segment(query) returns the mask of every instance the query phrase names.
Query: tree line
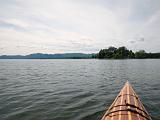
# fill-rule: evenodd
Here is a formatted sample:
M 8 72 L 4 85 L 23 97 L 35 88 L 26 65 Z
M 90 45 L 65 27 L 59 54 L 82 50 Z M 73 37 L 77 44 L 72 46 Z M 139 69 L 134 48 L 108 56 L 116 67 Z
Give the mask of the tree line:
M 129 50 L 124 46 L 118 48 L 114 47 L 110 46 L 112 47 L 110 47 L 106 49 L 101 49 L 98 54 L 97 53 L 94 57 L 93 55 L 94 58 L 105 59 L 139 59 L 154 58 L 160 58 L 160 53 L 147 53 L 143 50 L 142 50 L 135 52 L 131 51 L 133 50 Z

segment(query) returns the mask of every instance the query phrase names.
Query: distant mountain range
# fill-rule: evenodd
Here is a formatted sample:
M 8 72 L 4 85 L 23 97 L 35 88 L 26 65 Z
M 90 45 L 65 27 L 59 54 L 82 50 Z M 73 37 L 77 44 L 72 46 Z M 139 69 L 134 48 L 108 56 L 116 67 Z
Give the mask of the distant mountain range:
M 88 59 L 93 57 L 94 55 L 95 57 L 95 54 L 91 54 L 77 53 L 70 53 L 56 54 L 49 54 L 37 53 L 33 53 L 35 54 L 23 55 L 4 55 L 0 56 L 0 59 Z

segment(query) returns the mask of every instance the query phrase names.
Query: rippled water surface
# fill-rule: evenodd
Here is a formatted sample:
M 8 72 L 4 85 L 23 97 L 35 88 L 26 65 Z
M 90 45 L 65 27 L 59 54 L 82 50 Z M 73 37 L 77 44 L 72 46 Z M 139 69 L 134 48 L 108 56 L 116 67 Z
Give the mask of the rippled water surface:
M 151 115 L 154 120 L 160 119 L 160 60 L 153 60 L 149 59 L 141 60 L 108 60 L 84 59 L 78 60 L 70 59 L 64 60 L 0 60 L 0 120 L 96 120 L 100 119 L 104 112 L 106 108 L 108 108 L 115 98 L 124 84 L 127 80 L 131 83 L 133 87 L 141 99 L 147 110 Z

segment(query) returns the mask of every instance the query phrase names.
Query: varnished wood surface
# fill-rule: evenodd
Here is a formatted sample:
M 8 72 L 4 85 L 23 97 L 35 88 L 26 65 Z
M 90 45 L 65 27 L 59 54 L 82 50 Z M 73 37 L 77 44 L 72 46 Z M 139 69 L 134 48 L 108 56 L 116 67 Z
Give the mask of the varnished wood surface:
M 151 120 L 150 116 L 149 115 L 141 102 L 139 98 L 133 89 L 131 85 L 127 82 L 126 83 L 114 101 L 102 118 L 101 120 Z

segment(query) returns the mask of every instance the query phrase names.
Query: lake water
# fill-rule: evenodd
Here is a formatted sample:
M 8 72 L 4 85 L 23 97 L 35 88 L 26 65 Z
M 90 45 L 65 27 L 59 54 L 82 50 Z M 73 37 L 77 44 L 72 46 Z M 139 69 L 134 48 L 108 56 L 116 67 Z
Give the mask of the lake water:
M 139 96 L 147 110 L 151 115 L 154 120 L 160 119 L 160 60 L 149 59 L 141 60 L 108 60 L 86 59 L 54 59 L 46 60 L 48 59 L 36 60 L 13 60 L 0 60 L 0 120 L 97 120 L 101 118 L 104 113 L 105 109 L 109 107 L 127 80 L 131 83 L 134 89 Z

